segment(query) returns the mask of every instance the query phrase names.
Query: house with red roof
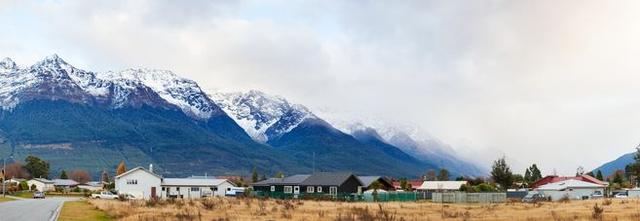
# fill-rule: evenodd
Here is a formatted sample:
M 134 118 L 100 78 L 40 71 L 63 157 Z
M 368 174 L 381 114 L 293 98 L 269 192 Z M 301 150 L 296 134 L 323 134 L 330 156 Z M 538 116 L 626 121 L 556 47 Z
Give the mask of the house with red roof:
M 422 187 L 422 185 L 424 181 L 422 180 L 407 180 L 407 183 L 411 185 L 412 191 L 416 191 L 421 185 Z M 399 180 L 394 180 L 392 183 L 395 190 L 402 190 Z
M 588 175 L 574 176 L 567 177 L 554 175 L 549 175 L 537 181 L 530 185 L 530 188 L 534 189 L 539 187 L 550 183 L 554 183 L 567 180 L 577 180 L 590 183 L 607 186 L 608 182 L 601 181 L 594 177 Z

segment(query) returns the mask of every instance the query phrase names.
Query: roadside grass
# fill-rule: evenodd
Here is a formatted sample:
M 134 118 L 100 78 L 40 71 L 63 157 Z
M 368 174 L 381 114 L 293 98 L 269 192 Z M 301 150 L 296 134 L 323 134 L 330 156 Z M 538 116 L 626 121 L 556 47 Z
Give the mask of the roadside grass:
M 31 198 L 33 197 L 33 193 L 28 191 L 20 191 L 22 192 L 17 192 L 11 195 L 13 196 L 23 198 Z
M 5 197 L 0 197 L 0 202 L 4 202 L 11 201 L 16 200 L 11 198 Z
M 73 201 L 65 202 L 60 213 L 58 220 L 61 221 L 89 221 L 87 220 L 96 221 L 109 221 L 113 219 L 104 212 L 98 209 L 90 204 L 86 201 L 82 200 L 83 201 Z

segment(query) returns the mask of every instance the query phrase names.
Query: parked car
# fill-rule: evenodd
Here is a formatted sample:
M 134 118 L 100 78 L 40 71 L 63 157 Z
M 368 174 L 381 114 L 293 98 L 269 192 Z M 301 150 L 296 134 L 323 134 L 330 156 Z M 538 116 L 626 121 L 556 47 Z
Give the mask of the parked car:
M 596 199 L 603 198 L 604 196 L 602 192 L 600 191 L 595 191 L 591 196 L 590 198 L 592 199 Z
M 628 196 L 629 195 L 625 192 L 618 192 L 620 193 L 616 193 L 614 196 L 614 198 L 627 198 Z
M 118 195 L 116 195 L 112 193 L 107 191 L 103 191 L 98 194 L 91 194 L 91 198 L 98 199 L 118 199 Z
M 540 193 L 534 192 L 529 192 L 522 200 L 522 202 L 529 203 L 539 202 L 541 201 L 545 201 L 548 199 L 544 196 L 545 195 Z
M 33 193 L 33 198 L 36 199 L 40 198 L 43 199 L 45 198 L 45 193 L 40 191 L 37 191 Z
M 244 196 L 245 188 L 241 187 L 229 187 L 231 188 L 227 188 L 227 190 L 225 194 L 227 196 L 236 196 L 236 197 L 240 196 Z

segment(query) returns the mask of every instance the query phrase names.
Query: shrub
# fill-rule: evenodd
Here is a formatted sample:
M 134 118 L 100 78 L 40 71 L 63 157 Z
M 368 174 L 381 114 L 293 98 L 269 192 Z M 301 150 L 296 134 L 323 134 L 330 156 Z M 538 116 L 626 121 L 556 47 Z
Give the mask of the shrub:
M 593 207 L 592 218 L 598 220 L 602 220 L 603 216 L 604 209 L 601 207 L 599 207 L 597 203 Z

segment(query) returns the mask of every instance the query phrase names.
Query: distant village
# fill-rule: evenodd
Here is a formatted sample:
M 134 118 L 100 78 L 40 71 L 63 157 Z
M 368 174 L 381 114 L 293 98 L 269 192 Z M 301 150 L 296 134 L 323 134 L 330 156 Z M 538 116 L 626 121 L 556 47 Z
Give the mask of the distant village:
M 286 175 L 279 173 L 269 178 L 253 169 L 251 177 L 233 176 L 215 176 L 165 177 L 154 172 L 153 165 L 135 167 L 128 170 L 123 161 L 117 167 L 113 178 L 106 170 L 101 173 L 99 181 L 92 181 L 89 173 L 82 170 L 62 171 L 56 176 L 49 174 L 49 165 L 46 161 L 35 156 L 28 156 L 23 163 L 15 162 L 4 166 L 0 178 L 2 182 L 2 193 L 10 195 L 27 192 L 43 192 L 48 194 L 77 195 L 96 198 L 159 199 L 194 199 L 208 197 L 248 197 L 290 199 L 319 199 L 349 201 L 408 201 L 427 200 L 444 203 L 483 203 L 504 202 L 510 199 L 528 201 L 547 200 L 545 201 L 578 200 L 611 197 L 640 197 L 640 189 L 636 187 L 638 162 L 627 166 L 627 172 L 617 172 L 605 179 L 599 170 L 595 175 L 590 172 L 584 173 L 580 167 L 574 176 L 542 175 L 536 164 L 531 165 L 523 175 L 513 173 L 504 158 L 496 160 L 493 164 L 490 177 L 460 177 L 450 180 L 449 173 L 444 167 L 438 171 L 429 170 L 419 179 L 394 178 L 376 175 L 359 175 L 349 172 L 316 172 L 309 174 Z

